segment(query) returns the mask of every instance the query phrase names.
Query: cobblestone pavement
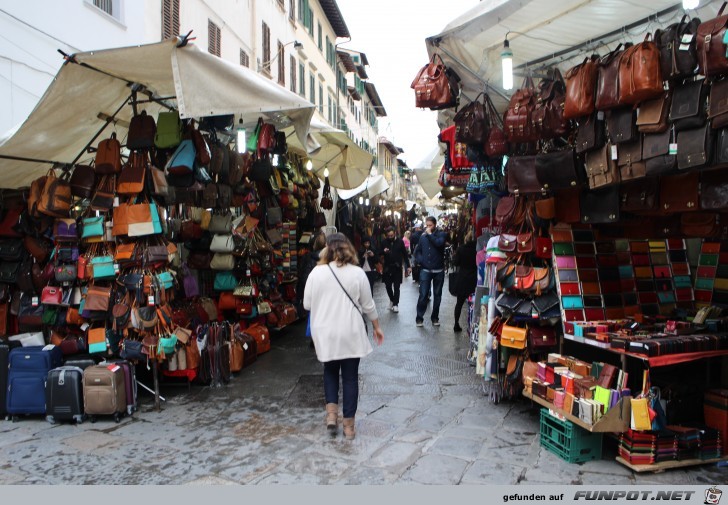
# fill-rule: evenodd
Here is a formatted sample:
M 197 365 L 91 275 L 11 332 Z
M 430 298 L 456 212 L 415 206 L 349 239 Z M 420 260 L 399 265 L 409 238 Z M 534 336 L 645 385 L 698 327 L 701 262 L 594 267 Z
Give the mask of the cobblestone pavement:
M 652 474 L 636 474 L 614 461 L 614 442 L 606 439 L 604 459 L 583 464 L 569 464 L 539 446 L 539 411 L 524 400 L 493 405 L 482 393 L 482 383 L 466 360 L 468 336 L 452 333 L 454 300 L 444 288 L 440 328 L 431 327 L 427 313 L 424 328 L 414 327 L 417 286 L 406 278 L 398 314 L 390 312 L 383 284 L 375 285 L 375 295 L 386 338 L 384 345 L 362 361 L 356 440 L 345 441 L 340 430 L 334 438 L 325 431 L 322 368 L 304 335 L 305 324 L 300 323 L 272 337 L 272 350 L 235 376 L 228 386 L 215 388 L 193 386 L 190 390 L 163 383 L 162 393 L 166 400 L 160 413 L 153 410 L 152 397 L 140 389 L 141 410 L 119 424 L 103 419 L 93 423 L 51 425 L 40 417 L 0 422 L 0 484 L 504 484 L 711 484 L 728 482 L 728 469 L 707 465 Z

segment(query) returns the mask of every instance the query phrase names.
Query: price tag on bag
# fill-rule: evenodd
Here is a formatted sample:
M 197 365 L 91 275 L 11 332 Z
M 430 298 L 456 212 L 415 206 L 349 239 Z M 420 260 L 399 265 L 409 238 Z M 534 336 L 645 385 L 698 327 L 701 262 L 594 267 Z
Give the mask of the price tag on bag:
M 32 307 L 38 307 L 39 303 L 39 298 L 36 296 L 35 296 L 31 298 L 31 303 Z
M 612 145 L 611 148 L 611 159 L 613 160 L 617 160 L 618 158 L 617 146 L 616 145 Z
M 248 349 L 248 344 L 246 343 L 243 344 L 243 348 L 246 352 Z
M 676 155 L 678 151 L 678 144 L 676 143 L 670 143 L 669 146 L 669 155 Z
M 689 45 L 692 41 L 695 35 L 690 33 L 686 33 L 682 35 L 681 41 L 681 45 L 685 44 Z
M 155 299 L 154 295 L 149 295 L 148 298 L 147 304 L 150 306 L 154 306 L 155 304 Z

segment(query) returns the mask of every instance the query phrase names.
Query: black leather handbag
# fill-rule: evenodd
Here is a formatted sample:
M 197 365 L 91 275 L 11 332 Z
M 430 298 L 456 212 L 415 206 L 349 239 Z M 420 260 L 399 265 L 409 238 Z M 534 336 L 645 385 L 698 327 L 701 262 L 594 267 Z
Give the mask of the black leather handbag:
M 669 25 L 665 30 L 655 30 L 654 38 L 659 50 L 662 79 L 671 81 L 693 76 L 697 67 L 696 36 L 698 27 L 701 23 L 700 18 L 694 18 L 687 21 L 687 14 L 682 17 L 680 22 Z
M 707 123 L 700 127 L 679 132 L 677 136 L 678 149 L 677 160 L 678 169 L 682 170 L 700 168 L 707 166 L 711 161 L 712 157 L 713 143 L 713 131 Z
M 588 191 L 582 191 L 580 201 L 581 223 L 588 224 L 613 223 L 619 221 L 619 209 L 620 205 L 619 186 L 611 186 L 607 188 Z
M 672 130 L 670 129 L 662 133 L 645 134 L 643 138 L 643 152 L 642 156 L 645 163 L 646 171 L 646 175 L 650 176 L 655 175 L 662 175 L 672 173 L 676 170 L 677 165 L 676 156 L 669 154 L 669 149 L 672 137 Z
M 589 116 L 580 120 L 578 126 L 575 147 L 576 153 L 582 153 L 590 150 L 597 149 L 603 146 L 605 141 L 605 123 L 603 119 L 598 119 L 598 112 L 595 112 Z
M 630 107 L 625 107 L 613 109 L 607 113 L 607 127 L 611 142 L 616 144 L 633 140 L 637 134 L 635 111 Z
M 659 180 L 656 178 L 642 178 L 642 179 L 626 182 L 620 186 L 620 210 L 627 212 L 636 212 L 653 211 L 657 208 L 658 198 Z
M 576 187 L 579 183 L 577 174 L 574 153 L 572 149 L 536 155 L 535 164 L 536 175 L 541 187 L 542 191 L 565 189 L 572 187 Z
M 704 125 L 707 117 L 706 99 L 708 95 L 709 87 L 704 79 L 693 81 L 688 81 L 679 86 L 674 89 L 670 112 L 670 119 L 676 132 L 700 127 Z

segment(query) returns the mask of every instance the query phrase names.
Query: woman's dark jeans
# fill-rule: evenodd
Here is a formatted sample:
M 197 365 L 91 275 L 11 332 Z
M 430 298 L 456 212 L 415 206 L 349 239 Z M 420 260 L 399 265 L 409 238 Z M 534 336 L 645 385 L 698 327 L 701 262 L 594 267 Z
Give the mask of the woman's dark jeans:
M 339 379 L 339 371 L 341 374 L 343 389 L 343 418 L 351 418 L 355 416 L 357 410 L 358 400 L 358 369 L 361 358 L 349 358 L 347 359 L 324 362 L 324 385 L 325 399 L 326 403 L 338 403 Z

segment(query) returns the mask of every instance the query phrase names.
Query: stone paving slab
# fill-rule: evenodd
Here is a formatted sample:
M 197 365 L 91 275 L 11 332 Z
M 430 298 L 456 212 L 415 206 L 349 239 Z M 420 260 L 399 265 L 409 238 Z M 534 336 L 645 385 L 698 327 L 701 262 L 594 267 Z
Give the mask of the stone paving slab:
M 461 480 L 461 484 L 475 484 L 479 485 L 488 484 L 517 484 L 527 467 L 514 465 L 493 459 L 477 459 L 468 468 Z
M 426 455 L 416 461 L 414 466 L 407 471 L 402 477 L 402 482 L 410 482 L 422 484 L 438 484 L 451 485 L 459 483 L 469 463 L 461 459 L 447 456 L 435 455 Z
M 427 453 L 444 455 L 459 458 L 468 461 L 474 461 L 480 452 L 480 444 L 471 440 L 460 438 L 441 436 L 428 448 Z
M 420 455 L 421 449 L 418 444 L 399 442 L 394 442 L 387 445 L 372 455 L 370 459 L 364 463 L 365 466 L 385 469 L 391 472 L 400 474 L 415 462 Z

